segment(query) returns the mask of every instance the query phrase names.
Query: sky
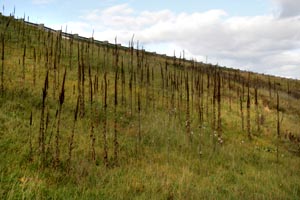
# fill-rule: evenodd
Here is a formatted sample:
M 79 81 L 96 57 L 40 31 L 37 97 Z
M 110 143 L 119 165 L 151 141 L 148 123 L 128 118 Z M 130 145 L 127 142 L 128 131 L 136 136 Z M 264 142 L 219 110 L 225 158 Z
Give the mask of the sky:
M 194 0 L 153 0 L 149 1 L 133 0 L 29 0 L 0 0 L 1 12 L 5 15 L 15 12 L 16 17 L 21 18 L 25 15 L 28 20 L 35 23 L 43 23 L 47 26 L 58 30 L 62 28 L 69 33 L 76 33 L 85 37 L 90 37 L 94 34 L 94 38 L 98 40 L 107 40 L 113 43 L 116 37 L 120 44 L 127 46 L 134 34 L 134 40 L 139 42 L 140 46 L 149 51 L 174 56 L 174 50 L 177 57 L 184 51 L 186 58 L 228 67 L 291 78 L 300 79 L 300 0 Z

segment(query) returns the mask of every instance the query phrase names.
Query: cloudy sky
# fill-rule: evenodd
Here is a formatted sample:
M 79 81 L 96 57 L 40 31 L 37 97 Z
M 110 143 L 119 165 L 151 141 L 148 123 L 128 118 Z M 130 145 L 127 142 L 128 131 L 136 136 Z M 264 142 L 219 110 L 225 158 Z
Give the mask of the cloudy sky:
M 135 0 L 33 0 L 0 0 L 3 6 L 1 11 L 6 15 L 13 13 L 14 9 L 17 17 L 29 16 L 31 22 L 43 23 L 47 26 L 57 29 L 65 28 L 70 33 L 78 33 L 83 36 L 91 37 L 94 29 L 94 37 L 99 40 L 108 40 L 112 43 L 117 35 L 118 42 L 127 46 L 134 33 L 134 39 L 139 41 L 146 50 L 173 55 L 175 51 L 178 58 L 183 49 L 187 58 L 194 58 L 200 61 L 205 61 L 208 57 L 208 62 L 219 65 L 275 75 L 300 79 L 300 0 L 166 0 L 153 0 L 149 1 Z

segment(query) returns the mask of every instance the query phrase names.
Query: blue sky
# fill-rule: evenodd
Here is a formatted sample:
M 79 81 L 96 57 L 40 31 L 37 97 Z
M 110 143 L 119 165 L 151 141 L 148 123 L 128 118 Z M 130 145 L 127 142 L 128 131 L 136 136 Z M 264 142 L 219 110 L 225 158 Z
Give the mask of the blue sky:
M 27 1 L 17 0 L 12 1 L 10 0 L 2 0 L 2 5 L 4 5 L 6 14 L 12 13 L 15 6 L 16 10 L 16 15 L 20 17 L 25 14 L 30 16 L 33 21 L 39 20 L 48 21 L 52 21 L 51 18 L 57 22 L 64 22 L 70 20 L 75 19 L 83 12 L 96 8 L 104 9 L 114 5 L 128 3 L 133 8 L 137 10 L 144 10 L 155 11 L 165 9 L 169 9 L 175 12 L 201 12 L 213 9 L 222 9 L 233 15 L 253 15 L 262 14 L 270 11 L 270 1 L 260 0 L 245 1 L 241 4 L 241 0 L 217 0 L 203 1 L 191 0 L 187 1 L 177 0 L 163 0 L 165 1 L 158 0 L 146 1 L 132 0 L 128 1 L 124 0 L 102 0 L 98 1 L 92 0 L 84 0 L 86 1 L 78 0 L 69 1 L 47 0 L 31 0 Z
M 270 0 L 259 0 L 243 1 L 243 3 L 239 0 L 211 0 L 207 1 L 191 0 L 186 1 L 178 0 L 163 0 L 165 1 L 157 0 L 146 1 L 136 0 L 87 0 L 84 1 L 80 0 L 68 0 L 64 1 L 60 0 L 31 0 L 27 1 L 17 0 L 2 0 L 2 5 L 4 5 L 6 14 L 12 13 L 15 6 L 16 10 L 16 16 L 23 17 L 24 13 L 32 19 L 32 21 L 53 22 L 58 22 L 63 23 L 78 18 L 81 14 L 89 11 L 95 8 L 102 9 L 112 6 L 126 3 L 136 10 L 158 11 L 159 10 L 168 9 L 178 13 L 182 12 L 186 12 L 190 13 L 195 12 L 202 12 L 214 9 L 223 9 L 231 15 L 242 16 L 250 16 L 262 14 L 269 12 L 272 5 Z
M 175 49 L 177 57 L 184 49 L 188 58 L 193 58 L 203 62 L 207 56 L 210 63 L 263 73 L 300 79 L 300 0 L 249 0 L 245 1 L 237 0 L 184 0 L 153 0 L 149 1 L 133 0 L 87 0 L 83 1 L 75 0 L 0 0 L 1 4 L 4 5 L 4 14 L 9 15 L 16 7 L 16 17 L 22 17 L 26 14 L 32 22 L 43 23 L 47 26 L 57 29 L 68 27 L 68 32 L 77 33 L 83 36 L 90 37 L 93 31 L 96 39 L 113 41 L 116 36 L 122 45 L 127 45 L 133 34 L 147 50 L 172 55 Z

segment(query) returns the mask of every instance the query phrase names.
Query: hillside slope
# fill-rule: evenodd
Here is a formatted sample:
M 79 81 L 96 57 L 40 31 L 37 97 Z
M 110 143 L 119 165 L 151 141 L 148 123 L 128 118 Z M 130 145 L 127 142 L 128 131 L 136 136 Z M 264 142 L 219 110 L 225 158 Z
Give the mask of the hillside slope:
M 10 17 L 0 16 L 1 49 L 0 106 L 0 199 L 259 199 L 300 199 L 300 131 L 300 81 L 252 73 L 154 54 L 133 48 L 135 42 L 131 41 L 131 49 L 78 37 L 66 36 L 61 32 L 38 27 Z

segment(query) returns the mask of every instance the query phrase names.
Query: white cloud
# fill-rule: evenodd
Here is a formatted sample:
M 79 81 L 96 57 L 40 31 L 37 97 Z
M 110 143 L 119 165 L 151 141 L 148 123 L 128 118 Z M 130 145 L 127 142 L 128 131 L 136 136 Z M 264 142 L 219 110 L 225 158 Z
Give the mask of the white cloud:
M 173 56 L 174 48 L 178 52 L 185 49 L 186 57 L 193 56 L 203 61 L 207 55 L 208 60 L 214 64 L 218 63 L 224 66 L 233 67 L 250 70 L 263 73 L 270 73 L 275 75 L 290 76 L 300 79 L 300 18 L 294 17 L 278 18 L 272 15 L 267 15 L 248 17 L 239 17 L 229 16 L 224 10 L 211 10 L 206 12 L 184 13 L 175 13 L 168 10 L 164 10 L 152 12 L 148 11 L 135 11 L 127 4 L 121 4 L 102 11 L 98 10 L 91 11 L 85 15 L 81 16 L 81 22 L 76 22 L 68 23 L 68 28 L 85 36 L 91 36 L 93 28 L 95 31 L 95 39 L 114 41 L 115 36 L 118 36 L 118 41 L 126 45 L 134 33 L 135 39 L 140 41 L 152 51 L 157 51 L 163 53 L 161 50 Z M 277 1 L 286 2 L 283 0 L 275 0 Z
M 96 24 L 97 23 L 102 24 L 99 26 L 105 26 L 106 30 L 108 26 L 115 29 L 122 29 L 122 28 L 131 30 L 134 29 L 139 29 L 143 27 L 152 25 L 162 20 L 169 19 L 173 17 L 171 12 L 167 10 L 163 10 L 155 13 L 147 11 L 144 11 L 140 13 L 135 13 L 133 9 L 128 6 L 128 4 L 123 4 L 119 5 L 113 6 L 105 10 L 100 10 L 96 9 L 80 17 L 87 22 Z
M 284 18 L 288 17 L 299 16 L 300 14 L 300 1 L 298 0 L 273 0 L 273 2 L 275 2 L 277 4 L 280 17 Z

